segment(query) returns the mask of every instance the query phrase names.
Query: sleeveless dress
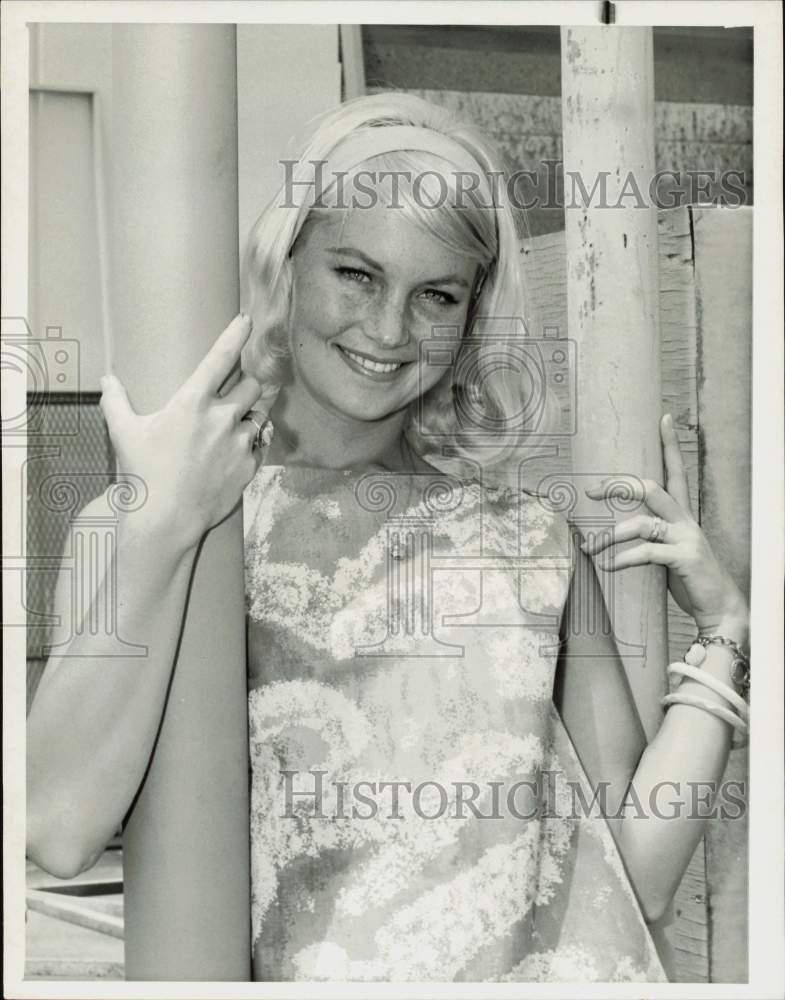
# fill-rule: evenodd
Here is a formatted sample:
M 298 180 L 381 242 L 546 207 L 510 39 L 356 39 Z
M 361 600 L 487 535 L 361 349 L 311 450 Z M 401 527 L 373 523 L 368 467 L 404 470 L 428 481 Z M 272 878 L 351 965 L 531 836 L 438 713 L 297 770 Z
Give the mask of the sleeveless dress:
M 606 823 L 595 811 L 581 809 L 576 787 L 590 804 L 592 791 L 552 700 L 559 627 L 571 577 L 571 543 L 565 518 L 531 495 L 435 475 L 275 467 L 262 468 L 244 493 L 249 672 L 253 952 L 255 980 L 426 981 L 668 981 Z

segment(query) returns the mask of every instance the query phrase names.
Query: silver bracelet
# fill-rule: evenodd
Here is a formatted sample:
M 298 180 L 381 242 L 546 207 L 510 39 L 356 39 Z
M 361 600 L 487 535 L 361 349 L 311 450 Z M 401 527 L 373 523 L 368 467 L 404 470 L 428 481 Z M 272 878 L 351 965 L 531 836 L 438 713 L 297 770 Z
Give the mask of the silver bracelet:
M 700 666 L 706 656 L 706 648 L 711 645 L 720 645 L 728 647 L 733 655 L 733 661 L 731 667 L 731 680 L 737 686 L 744 696 L 747 696 L 750 688 L 751 672 L 749 659 L 738 644 L 734 640 L 718 635 L 697 635 L 684 657 L 685 662 L 694 666 Z

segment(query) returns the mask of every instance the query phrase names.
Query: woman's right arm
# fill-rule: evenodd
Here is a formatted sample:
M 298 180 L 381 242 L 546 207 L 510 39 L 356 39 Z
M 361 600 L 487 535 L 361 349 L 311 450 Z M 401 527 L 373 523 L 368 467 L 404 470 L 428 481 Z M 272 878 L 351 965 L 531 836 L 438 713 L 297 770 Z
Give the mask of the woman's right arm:
M 86 630 L 72 639 L 64 654 L 49 660 L 31 708 L 27 728 L 27 856 L 55 876 L 69 878 L 92 865 L 122 821 L 145 772 L 159 726 L 176 649 L 196 547 L 175 546 L 164 532 L 129 514 L 118 525 L 115 559 L 118 571 L 115 589 L 117 633 L 126 640 L 147 647 L 147 655 L 118 657 L 116 648 L 102 658 L 98 637 Z M 61 568 L 54 612 L 67 619 L 71 578 Z M 91 597 L 101 608 L 105 579 Z
M 250 322 L 239 316 L 223 333 L 196 371 L 161 411 L 148 416 L 135 415 L 120 383 L 112 377 L 104 386 L 102 405 L 122 473 L 131 473 L 143 479 L 148 497 L 141 509 L 120 515 L 115 554 L 116 633 L 126 642 L 145 646 L 147 655 L 123 657 L 100 647 L 106 640 L 82 630 L 61 653 L 48 662 L 27 721 L 27 856 L 56 877 L 71 877 L 92 865 L 124 818 L 143 779 L 159 729 L 185 611 L 190 578 L 201 537 L 234 509 L 258 466 L 259 454 L 251 449 L 256 426 L 241 419 L 254 406 L 263 413 L 270 403 L 260 399 L 260 383 L 246 375 L 222 397 L 218 392 L 235 365 L 250 331 Z M 68 588 L 79 584 L 61 569 L 54 612 L 64 616 L 70 606 Z M 89 598 L 101 605 L 105 580 L 99 580 Z

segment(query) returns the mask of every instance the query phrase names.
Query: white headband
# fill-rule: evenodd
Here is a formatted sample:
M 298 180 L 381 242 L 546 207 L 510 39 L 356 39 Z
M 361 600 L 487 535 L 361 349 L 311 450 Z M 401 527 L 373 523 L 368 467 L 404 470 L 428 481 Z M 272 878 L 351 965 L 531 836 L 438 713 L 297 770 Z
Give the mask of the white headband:
M 489 207 L 495 204 L 487 174 L 474 156 L 461 144 L 447 135 L 430 129 L 416 126 L 392 125 L 363 128 L 352 133 L 331 152 L 325 161 L 312 161 L 321 165 L 322 191 L 326 191 L 340 175 L 347 176 L 357 167 L 371 158 L 388 153 L 403 151 L 417 151 L 430 153 L 443 159 L 453 167 L 453 172 L 477 179 L 478 183 L 462 187 L 466 191 L 476 191 L 483 204 Z M 315 184 L 306 201 L 315 201 Z

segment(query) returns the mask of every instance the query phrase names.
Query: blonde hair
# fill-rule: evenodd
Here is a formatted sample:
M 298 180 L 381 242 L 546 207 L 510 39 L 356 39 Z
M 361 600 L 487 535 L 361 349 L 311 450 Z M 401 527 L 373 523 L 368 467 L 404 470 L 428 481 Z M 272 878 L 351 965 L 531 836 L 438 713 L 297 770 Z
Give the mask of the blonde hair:
M 523 380 L 503 345 L 527 337 L 524 312 L 525 300 L 520 243 L 524 223 L 496 186 L 492 207 L 474 193 L 462 192 L 460 207 L 456 207 L 455 173 L 449 196 L 425 207 L 406 184 L 399 186 L 400 208 L 409 219 L 458 253 L 479 261 L 481 282 L 474 292 L 464 331 L 456 331 L 456 362 L 452 368 L 452 378 L 444 378 L 411 407 L 405 435 L 419 455 L 443 451 L 445 445 L 456 455 L 487 469 L 504 461 L 527 433 L 542 432 L 543 409 L 531 414 L 531 399 L 525 399 Z M 290 252 L 307 219 L 335 209 L 335 184 L 325 189 L 316 207 L 306 199 L 288 204 L 283 186 L 252 227 L 243 260 L 243 303 L 254 322 L 254 333 L 243 364 L 266 384 L 285 382 L 288 368 L 288 321 L 292 282 Z M 354 99 L 324 116 L 290 176 L 290 184 L 305 188 L 304 178 L 313 176 L 312 165 L 334 156 L 349 137 L 355 140 L 382 126 L 417 126 L 446 136 L 465 150 L 486 177 L 504 178 L 505 170 L 500 152 L 477 129 L 456 119 L 453 113 L 413 95 L 393 92 Z M 377 156 L 369 142 L 371 156 L 362 162 L 381 170 L 401 172 L 423 181 L 426 172 L 449 184 L 442 157 L 420 149 L 397 149 Z M 513 420 L 520 422 L 516 433 L 498 434 Z M 471 338 L 475 351 L 470 359 L 462 346 Z M 435 193 L 424 183 L 422 189 L 430 198 Z M 543 387 L 542 400 L 548 400 L 547 387 Z

